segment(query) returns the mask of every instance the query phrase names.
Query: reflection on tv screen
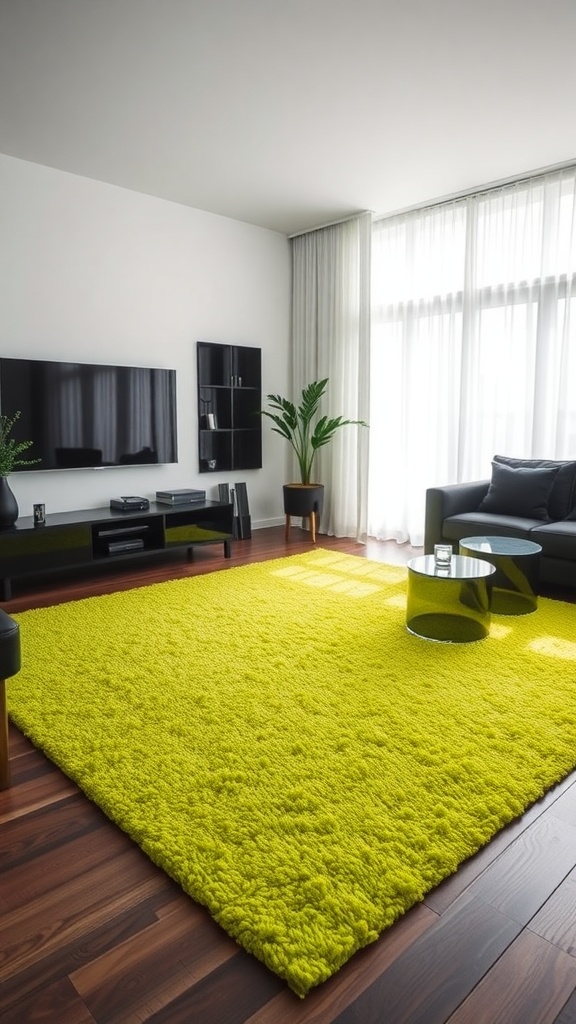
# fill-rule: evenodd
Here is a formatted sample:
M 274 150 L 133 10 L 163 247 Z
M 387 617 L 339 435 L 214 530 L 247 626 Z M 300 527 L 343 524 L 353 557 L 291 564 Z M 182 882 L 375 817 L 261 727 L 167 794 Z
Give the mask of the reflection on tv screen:
M 41 458 L 39 465 L 17 467 L 22 470 L 67 469 L 174 463 L 177 459 L 176 371 L 169 369 L 0 358 L 0 407 L 3 414 L 11 416 L 19 410 L 21 415 L 14 427 L 15 440 L 32 440 L 33 446 L 26 454 L 31 458 Z

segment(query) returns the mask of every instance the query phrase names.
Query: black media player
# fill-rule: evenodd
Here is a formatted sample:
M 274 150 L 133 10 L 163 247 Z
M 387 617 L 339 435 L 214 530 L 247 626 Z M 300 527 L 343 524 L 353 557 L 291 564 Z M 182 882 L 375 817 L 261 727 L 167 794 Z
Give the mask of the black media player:
M 120 496 L 122 497 L 110 499 L 110 506 L 111 510 L 128 512 L 139 511 L 148 511 L 150 506 L 149 499 L 138 496 Z

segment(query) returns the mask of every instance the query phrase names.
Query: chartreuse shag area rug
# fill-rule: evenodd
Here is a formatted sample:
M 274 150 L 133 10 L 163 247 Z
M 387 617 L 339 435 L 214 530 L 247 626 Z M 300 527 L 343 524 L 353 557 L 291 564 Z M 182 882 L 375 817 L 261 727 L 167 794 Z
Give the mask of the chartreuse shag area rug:
M 571 770 L 576 762 L 576 606 L 543 599 L 535 613 L 521 617 L 493 617 L 491 635 L 479 644 L 449 645 L 430 643 L 410 635 L 405 629 L 406 569 L 315 548 L 309 553 L 18 614 L 23 650 L 23 670 L 8 683 L 12 720 L 169 874 L 236 939 L 302 996 L 337 970 L 510 821 Z

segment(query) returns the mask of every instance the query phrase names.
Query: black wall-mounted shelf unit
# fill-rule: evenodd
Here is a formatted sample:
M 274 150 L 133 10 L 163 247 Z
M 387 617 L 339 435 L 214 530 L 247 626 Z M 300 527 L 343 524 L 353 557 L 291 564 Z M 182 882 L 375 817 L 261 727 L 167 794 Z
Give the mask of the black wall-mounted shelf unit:
M 197 342 L 199 472 L 214 472 L 262 468 L 262 457 L 261 388 L 261 348 Z

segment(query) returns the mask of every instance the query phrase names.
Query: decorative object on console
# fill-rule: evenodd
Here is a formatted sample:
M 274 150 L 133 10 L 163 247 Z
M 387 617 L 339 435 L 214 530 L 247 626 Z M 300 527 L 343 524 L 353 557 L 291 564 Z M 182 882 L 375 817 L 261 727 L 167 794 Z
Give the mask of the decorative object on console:
M 33 445 L 32 441 L 17 441 L 11 434 L 15 424 L 22 414 L 18 409 L 12 416 L 0 414 L 0 529 L 12 527 L 18 518 L 19 510 L 17 500 L 8 483 L 7 477 L 17 466 L 32 465 L 41 461 L 40 459 L 23 459 L 19 457 Z
M 19 513 L 19 507 L 15 496 L 10 487 L 7 477 L 0 475 L 0 529 L 6 529 L 12 527 L 18 519 Z
M 286 517 L 286 540 L 289 536 L 291 515 L 309 518 L 313 542 L 315 541 L 316 527 L 319 523 L 323 505 L 324 485 L 311 482 L 312 469 L 318 449 L 330 443 L 338 429 L 346 425 L 369 426 L 365 421 L 345 419 L 341 416 L 334 417 L 320 416 L 320 403 L 326 392 L 329 377 L 309 384 L 302 390 L 299 405 L 274 393 L 266 396 L 272 411 L 261 410 L 261 414 L 271 419 L 274 425 L 271 429 L 286 439 L 295 452 L 299 467 L 301 480 L 300 484 L 292 483 L 284 486 L 284 509 Z
M 33 503 L 33 510 L 34 526 L 45 526 L 46 522 L 45 507 L 45 503 Z

